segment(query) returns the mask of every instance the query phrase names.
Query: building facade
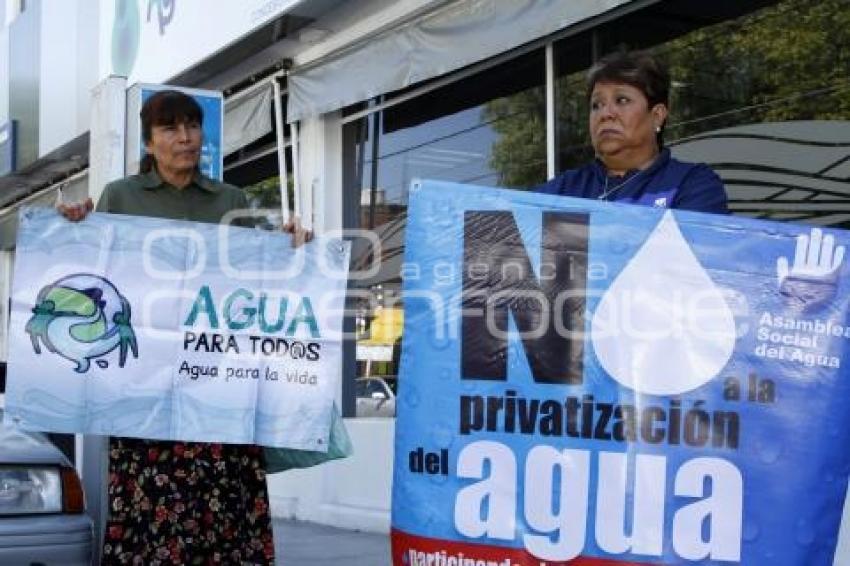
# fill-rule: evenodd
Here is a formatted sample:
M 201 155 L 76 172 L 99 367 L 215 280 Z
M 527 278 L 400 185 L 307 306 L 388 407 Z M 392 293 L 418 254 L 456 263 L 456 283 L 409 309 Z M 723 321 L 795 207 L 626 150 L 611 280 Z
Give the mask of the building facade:
M 25 203 L 98 197 L 104 182 L 123 175 L 124 90 L 137 81 L 220 90 L 225 94 L 224 180 L 245 188 L 257 208 L 280 209 L 282 198 L 316 231 L 361 230 L 374 236 L 354 238 L 349 325 L 358 338 L 347 343 L 339 398 L 356 451 L 349 460 L 269 477 L 274 514 L 378 532 L 389 531 L 394 419 L 365 416 L 371 376 L 390 386 L 383 400 L 390 402 L 397 382 L 401 328 L 404 233 L 409 185 L 417 177 L 526 190 L 590 158 L 584 74 L 597 58 L 617 49 L 649 49 L 668 62 L 674 82 L 665 143 L 678 158 L 709 163 L 724 180 L 735 215 L 841 227 L 850 226 L 850 14 L 846 0 L 722 0 L 710 3 L 681 0 L 375 0 L 5 0 L 0 7 L 0 124 L 15 123 L 15 167 L 0 178 L 0 287 L 6 298 L 14 254 L 15 210 Z M 97 448 L 78 439 L 71 443 L 79 461 L 98 461 Z M 0 359 L 5 359 L 5 297 L 0 306 Z M 269 227 L 281 223 L 281 215 L 269 212 Z

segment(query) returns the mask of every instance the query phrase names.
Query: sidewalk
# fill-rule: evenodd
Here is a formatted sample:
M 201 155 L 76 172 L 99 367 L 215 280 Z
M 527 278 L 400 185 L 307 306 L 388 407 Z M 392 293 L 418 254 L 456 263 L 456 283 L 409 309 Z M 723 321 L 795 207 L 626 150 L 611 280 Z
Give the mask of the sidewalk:
M 277 561 L 278 566 L 391 566 L 389 536 L 345 530 L 306 522 L 276 519 L 273 524 Z

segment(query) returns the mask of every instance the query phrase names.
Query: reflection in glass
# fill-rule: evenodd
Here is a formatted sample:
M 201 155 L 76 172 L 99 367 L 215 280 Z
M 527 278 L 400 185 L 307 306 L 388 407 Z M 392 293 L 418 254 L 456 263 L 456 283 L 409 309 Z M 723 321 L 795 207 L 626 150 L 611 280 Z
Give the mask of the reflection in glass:
M 383 339 L 393 352 L 388 360 L 358 359 L 358 375 L 396 374 L 401 333 L 386 333 L 387 313 L 401 312 L 400 295 L 404 232 L 410 184 L 413 179 L 435 179 L 462 183 L 525 189 L 546 181 L 544 58 L 542 50 L 538 50 L 501 65 L 368 115 L 345 125 L 343 134 L 346 190 L 359 202 L 359 227 L 374 230 L 382 244 L 380 252 L 354 242 L 352 269 L 365 271 L 377 264 L 377 274 L 368 280 L 356 282 L 359 287 L 370 290 L 369 299 L 361 299 L 355 308 L 359 350 L 366 357 L 367 345 L 378 346 Z M 403 93 L 395 93 L 372 104 L 390 101 Z
M 725 3 L 722 10 L 710 3 L 660 3 L 595 29 L 591 38 L 571 37 L 556 43 L 557 170 L 561 171 L 587 162 L 593 155 L 588 145 L 584 74 L 591 63 L 585 55 L 594 44 L 597 56 L 620 48 L 636 49 L 649 48 L 669 64 L 672 80 L 670 114 L 665 131 L 666 144 L 679 159 L 708 163 L 723 178 L 734 213 L 761 218 L 800 221 L 844 227 L 850 226 L 850 58 L 850 11 L 845 0 L 786 0 L 781 2 Z

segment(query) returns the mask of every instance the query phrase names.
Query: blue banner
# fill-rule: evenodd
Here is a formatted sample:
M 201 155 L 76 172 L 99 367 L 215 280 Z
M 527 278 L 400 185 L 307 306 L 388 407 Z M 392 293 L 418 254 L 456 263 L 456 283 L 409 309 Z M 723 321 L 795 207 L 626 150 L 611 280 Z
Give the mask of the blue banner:
M 396 436 L 392 519 L 394 564 L 462 566 L 658 564 L 832 565 L 847 486 L 850 385 L 846 369 L 850 331 L 845 253 L 850 237 L 843 231 L 428 181 L 412 188 L 403 268 L 405 317 Z

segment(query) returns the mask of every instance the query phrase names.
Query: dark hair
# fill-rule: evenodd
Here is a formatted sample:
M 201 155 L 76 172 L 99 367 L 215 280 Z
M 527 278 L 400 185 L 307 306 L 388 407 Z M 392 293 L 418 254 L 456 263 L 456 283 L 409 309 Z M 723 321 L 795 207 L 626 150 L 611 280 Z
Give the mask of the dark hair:
M 600 82 L 621 83 L 630 85 L 640 90 L 647 99 L 650 109 L 659 103 L 669 106 L 670 77 L 665 65 L 647 51 L 636 51 L 628 52 L 620 51 L 605 56 L 596 62 L 587 73 L 586 82 L 586 94 L 589 101 L 595 85 Z M 659 148 L 663 147 L 663 132 L 666 124 L 662 123 L 656 136 L 656 140 Z
M 203 123 L 203 110 L 194 98 L 180 91 L 174 90 L 163 90 L 155 93 L 145 101 L 140 112 L 142 136 L 143 141 L 146 145 L 152 138 L 152 130 L 154 126 L 172 125 L 195 122 L 201 124 Z M 155 163 L 153 156 L 146 153 L 139 164 L 139 173 L 146 173 L 152 170 Z

